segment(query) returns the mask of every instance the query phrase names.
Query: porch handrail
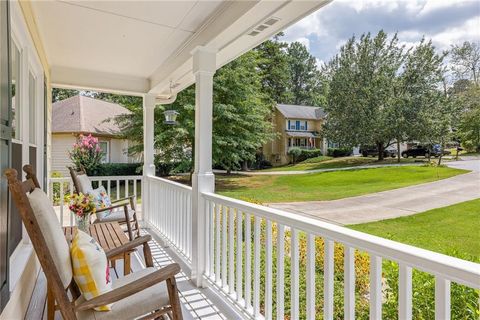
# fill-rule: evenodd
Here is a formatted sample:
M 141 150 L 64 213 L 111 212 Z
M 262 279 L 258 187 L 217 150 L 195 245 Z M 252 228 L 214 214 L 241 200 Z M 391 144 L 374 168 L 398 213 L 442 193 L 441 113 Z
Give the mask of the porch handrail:
M 162 178 L 152 175 L 147 175 L 146 177 L 155 181 L 158 181 L 162 183 L 170 185 L 174 187 L 188 191 L 191 191 L 192 189 L 191 187 L 174 181 Z
M 56 208 L 59 220 L 62 226 L 66 226 L 73 225 L 73 215 L 70 214 L 66 215 L 68 208 L 66 208 L 66 200 L 68 200 L 67 195 L 72 195 L 74 191 L 74 185 L 71 177 L 52 177 L 48 179 L 48 194 L 53 204 Z M 132 194 L 138 197 L 140 194 L 136 184 L 144 179 L 142 175 L 129 175 L 127 176 L 90 176 L 89 179 L 93 182 L 97 182 L 105 187 L 112 200 L 117 200 Z M 116 188 L 116 192 L 113 193 L 112 182 L 119 184 L 123 183 L 124 188 L 122 193 L 119 188 Z
M 212 193 L 202 193 L 205 199 L 214 203 L 231 207 L 268 219 L 272 221 L 339 242 L 346 245 L 398 262 L 402 262 L 412 267 L 434 274 L 443 276 L 450 280 L 476 289 L 480 289 L 480 264 L 468 261 L 383 238 L 361 232 L 355 230 L 276 209 L 231 198 Z
M 184 261 L 187 265 L 191 265 L 192 259 L 192 188 L 183 184 L 152 175 L 146 175 L 144 183 L 144 195 L 145 221 L 147 225 L 161 236 L 165 242 L 169 244 L 178 254 Z

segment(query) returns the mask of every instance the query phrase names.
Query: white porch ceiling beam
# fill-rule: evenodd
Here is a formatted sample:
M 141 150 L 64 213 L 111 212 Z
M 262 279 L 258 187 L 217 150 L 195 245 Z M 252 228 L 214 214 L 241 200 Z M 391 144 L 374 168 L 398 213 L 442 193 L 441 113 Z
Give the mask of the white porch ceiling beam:
M 51 66 L 51 81 L 53 86 L 62 88 L 99 91 L 122 94 L 135 95 L 143 95 L 149 91 L 149 80 L 145 78 L 95 71 L 56 66 Z

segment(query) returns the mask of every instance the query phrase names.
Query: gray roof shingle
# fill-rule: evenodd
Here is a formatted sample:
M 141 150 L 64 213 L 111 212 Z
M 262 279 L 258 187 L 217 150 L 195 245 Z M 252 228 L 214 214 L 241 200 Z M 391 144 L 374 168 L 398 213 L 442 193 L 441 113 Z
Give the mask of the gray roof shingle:
M 285 118 L 296 119 L 319 120 L 324 118 L 326 114 L 324 110 L 319 107 L 307 106 L 293 105 L 281 104 L 277 104 L 276 107 L 279 111 Z
M 113 103 L 84 96 L 78 95 L 64 100 L 53 103 L 52 122 L 52 133 L 87 133 L 116 136 L 122 131 L 114 121 L 104 121 L 107 119 L 123 114 L 129 114 L 132 112 L 118 104 Z

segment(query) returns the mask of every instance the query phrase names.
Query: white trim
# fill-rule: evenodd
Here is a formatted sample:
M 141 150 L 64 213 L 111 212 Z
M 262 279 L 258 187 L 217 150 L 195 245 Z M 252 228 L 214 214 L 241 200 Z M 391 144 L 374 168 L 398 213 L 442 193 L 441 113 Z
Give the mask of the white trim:
M 11 293 L 15 288 L 19 279 L 24 271 L 30 256 L 33 252 L 33 248 L 31 244 L 27 244 L 20 242 L 17 246 L 14 251 L 10 257 L 9 262 L 10 266 L 9 289 Z
M 103 91 L 120 94 L 127 94 L 137 96 L 144 94 L 149 91 L 150 83 L 149 79 L 144 78 L 89 70 L 58 66 L 51 66 L 51 82 L 53 87 L 72 89 L 83 89 L 88 90 Z

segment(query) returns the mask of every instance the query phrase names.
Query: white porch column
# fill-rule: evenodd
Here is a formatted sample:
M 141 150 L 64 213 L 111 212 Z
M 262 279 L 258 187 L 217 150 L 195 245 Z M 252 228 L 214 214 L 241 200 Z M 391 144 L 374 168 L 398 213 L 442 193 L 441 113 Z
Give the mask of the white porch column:
M 144 163 L 143 168 L 142 202 L 142 209 L 144 224 L 146 226 L 149 218 L 150 202 L 150 190 L 149 181 L 145 178 L 149 175 L 155 175 L 154 154 L 154 122 L 155 96 L 148 94 L 143 96 L 143 136 L 144 144 L 143 159 Z
M 214 192 L 214 176 L 212 172 L 212 125 L 213 103 L 213 78 L 216 68 L 216 50 L 204 47 L 197 47 L 193 52 L 193 72 L 195 76 L 196 89 L 195 94 L 195 149 L 194 170 L 192 184 L 192 278 L 197 286 L 202 286 L 202 276 L 205 271 L 206 256 L 208 253 L 206 241 L 206 229 L 207 225 L 206 204 L 204 200 L 201 196 L 202 192 Z

